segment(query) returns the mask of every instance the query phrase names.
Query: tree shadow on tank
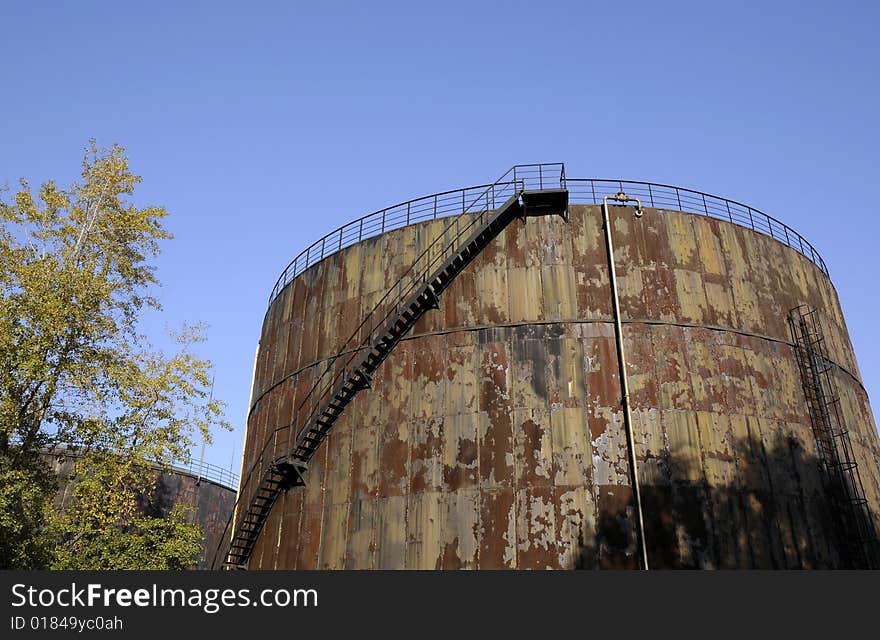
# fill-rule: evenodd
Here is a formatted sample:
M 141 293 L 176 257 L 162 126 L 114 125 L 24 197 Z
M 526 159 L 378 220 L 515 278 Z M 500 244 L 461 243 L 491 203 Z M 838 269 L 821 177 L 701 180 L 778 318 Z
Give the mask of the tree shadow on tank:
M 176 503 L 180 501 L 181 485 L 181 479 L 175 474 L 156 470 L 155 475 L 155 483 L 152 490 L 149 494 L 138 494 L 138 507 L 140 512 L 149 517 L 166 518 Z
M 779 430 L 771 442 L 746 437 L 731 444 L 727 453 L 704 461 L 670 452 L 640 462 L 641 493 L 650 569 L 824 569 L 865 568 L 864 547 L 849 545 L 843 532 L 842 509 L 829 496 L 833 495 L 833 481 L 815 454 L 806 450 L 797 439 Z M 581 532 L 573 569 L 635 569 L 639 567 L 632 505 L 605 505 L 600 497 L 598 518 L 594 532 Z M 866 509 L 856 516 L 872 518 Z

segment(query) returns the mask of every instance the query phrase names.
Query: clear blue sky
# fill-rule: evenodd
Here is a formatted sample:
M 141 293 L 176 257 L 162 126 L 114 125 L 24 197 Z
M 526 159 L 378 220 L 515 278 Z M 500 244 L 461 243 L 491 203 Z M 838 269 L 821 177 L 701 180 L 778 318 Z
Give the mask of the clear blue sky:
M 0 61 L 4 90 L 0 103 L 0 184 L 53 178 L 64 184 L 77 176 L 82 148 L 90 138 L 126 146 L 134 171 L 144 177 L 136 202 L 166 206 L 175 240 L 166 244 L 159 263 L 165 323 L 204 320 L 211 326 L 205 352 L 216 364 L 216 394 L 226 401 L 235 433 L 219 434 L 207 460 L 228 467 L 234 450 L 237 472 L 254 352 L 269 292 L 279 272 L 300 249 L 342 223 L 383 206 L 435 191 L 489 181 L 515 163 L 562 160 L 571 176 L 624 178 L 677 184 L 741 200 L 782 219 L 814 243 L 827 262 L 843 305 L 866 386 L 876 407 L 880 393 L 880 348 L 876 340 L 879 221 L 876 209 L 880 47 L 876 34 L 880 11 L 872 2 L 602 2 L 414 3 L 264 2 L 158 3 L 5 1 L 0 8 Z

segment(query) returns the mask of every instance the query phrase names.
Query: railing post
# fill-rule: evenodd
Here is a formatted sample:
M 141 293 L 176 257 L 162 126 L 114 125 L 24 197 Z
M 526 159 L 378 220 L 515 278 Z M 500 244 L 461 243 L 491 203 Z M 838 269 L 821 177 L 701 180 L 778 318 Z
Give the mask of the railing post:
M 648 185 L 649 196 L 649 200 L 651 203 L 651 207 L 654 208 L 653 194 L 650 182 Z
M 383 234 L 385 230 L 386 216 L 386 209 L 382 211 L 381 231 Z
M 407 223 L 406 221 L 407 227 L 410 223 L 411 211 L 411 202 L 408 202 L 407 205 L 407 219 L 406 217 Z
M 708 210 L 705 194 L 701 194 L 704 206 L 704 212 L 707 217 L 709 215 Z
M 363 226 L 364 222 L 363 218 L 359 221 L 359 225 L 358 242 L 362 241 L 363 237 Z
M 543 179 L 542 166 L 543 165 L 539 164 L 539 185 L 540 189 L 543 189 Z
M 433 219 L 436 220 L 437 216 L 438 197 L 436 194 L 434 197 L 433 215 Z
M 730 208 L 730 202 L 726 200 L 725 201 L 726 205 L 728 214 L 729 221 L 733 224 L 732 214 Z

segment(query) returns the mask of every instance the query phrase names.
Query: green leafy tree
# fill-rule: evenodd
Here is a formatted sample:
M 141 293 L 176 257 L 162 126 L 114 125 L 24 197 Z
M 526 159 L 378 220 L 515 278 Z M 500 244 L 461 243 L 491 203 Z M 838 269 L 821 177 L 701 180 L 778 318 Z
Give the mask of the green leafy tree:
M 196 438 L 209 441 L 212 426 L 228 427 L 222 417 L 222 403 L 209 398 L 211 363 L 192 354 L 191 347 L 202 340 L 203 326 L 184 326 L 175 336 L 178 348 L 170 355 L 153 346 L 137 327 L 141 315 L 161 307 L 150 291 L 157 283 L 151 259 L 159 253 L 159 242 L 172 237 L 161 224 L 166 212 L 162 207 L 138 207 L 129 200 L 141 178 L 131 173 L 123 148 L 99 149 L 93 141 L 85 151 L 80 181 L 63 190 L 50 180 L 34 193 L 24 180 L 11 196 L 0 199 L 0 474 L 11 483 L 0 494 L 7 514 L 26 513 L 26 526 L 16 528 L 0 518 L 0 557 L 6 566 L 79 566 L 70 551 L 108 542 L 117 552 L 112 566 L 127 565 L 118 555 L 128 548 L 140 559 L 143 548 L 179 553 L 158 543 L 158 537 L 186 524 L 176 512 L 170 528 L 138 516 L 137 497 L 152 489 L 151 465 L 185 459 Z M 62 513 L 46 516 L 53 489 L 35 453 L 63 445 L 76 447 L 85 456 L 80 465 L 74 502 Z M 45 540 L 54 539 L 60 551 L 54 561 Z M 96 563 L 108 557 L 97 553 L 91 556 Z M 45 482 L 27 483 L 41 473 Z M 160 557 L 150 564 L 165 565 Z
M 50 524 L 52 520 L 51 501 L 56 489 L 55 479 L 47 465 L 37 456 L 20 456 L 14 465 L 8 456 L 0 456 L 0 568 L 31 568 L 48 566 L 52 559 L 53 538 Z
M 80 570 L 106 569 L 121 570 L 182 570 L 194 565 L 200 560 L 202 532 L 189 521 L 191 508 L 183 504 L 176 504 L 165 517 L 148 517 L 144 516 L 131 518 L 124 527 L 114 526 L 91 530 L 88 525 L 75 524 L 71 529 L 78 537 L 59 548 L 53 564 L 56 568 Z

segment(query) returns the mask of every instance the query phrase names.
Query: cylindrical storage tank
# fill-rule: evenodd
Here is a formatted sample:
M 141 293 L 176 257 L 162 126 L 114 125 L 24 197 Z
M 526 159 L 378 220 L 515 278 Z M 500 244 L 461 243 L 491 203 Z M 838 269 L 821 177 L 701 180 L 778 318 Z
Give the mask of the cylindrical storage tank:
M 138 495 L 138 508 L 141 515 L 160 518 L 166 517 L 173 507 L 182 503 L 189 508 L 188 519 L 201 527 L 204 535 L 201 545 L 201 554 L 198 562 L 192 569 L 208 569 L 232 512 L 236 497 L 237 476 L 229 471 L 207 463 L 193 462 L 186 466 L 153 466 L 152 473 L 155 483 L 150 494 Z M 59 512 L 67 508 L 75 498 L 74 492 L 81 473 L 80 461 L 85 454 L 74 448 L 54 448 L 41 452 L 41 458 L 55 474 L 58 485 L 53 507 Z
M 251 569 L 635 568 L 639 560 L 603 227 L 602 197 L 622 189 L 643 199 L 643 216 L 635 217 L 633 206 L 609 206 L 648 556 L 651 568 L 830 568 L 854 566 L 835 521 L 836 510 L 854 508 L 833 499 L 827 465 L 820 454 L 788 319 L 789 310 L 807 304 L 819 311 L 833 383 L 867 502 L 867 517 L 880 526 L 880 443 L 835 290 L 817 253 L 791 229 L 747 206 L 695 192 L 655 184 L 568 179 L 569 221 L 555 216 L 512 223 L 450 284 L 437 309 L 424 316 L 378 370 L 371 389 L 356 395 L 310 462 L 306 486 L 283 493 L 272 508 L 246 565 Z M 277 427 L 290 421 L 295 405 L 362 320 L 448 222 L 442 218 L 385 226 L 385 232 L 347 237 L 349 226 L 326 237 L 325 250 L 274 292 L 261 332 L 243 467 L 247 471 L 267 448 L 280 450 Z

